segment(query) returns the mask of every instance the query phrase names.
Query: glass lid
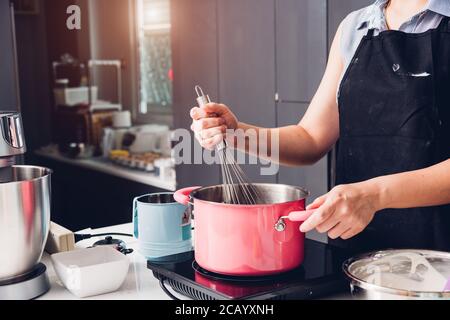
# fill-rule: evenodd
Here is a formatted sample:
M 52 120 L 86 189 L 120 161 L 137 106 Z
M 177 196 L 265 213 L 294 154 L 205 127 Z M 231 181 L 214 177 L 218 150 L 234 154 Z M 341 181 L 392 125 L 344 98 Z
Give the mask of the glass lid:
M 450 292 L 450 253 L 424 250 L 386 250 L 359 256 L 351 259 L 344 263 L 344 272 L 353 280 L 360 283 L 373 285 L 381 287 L 409 292 Z

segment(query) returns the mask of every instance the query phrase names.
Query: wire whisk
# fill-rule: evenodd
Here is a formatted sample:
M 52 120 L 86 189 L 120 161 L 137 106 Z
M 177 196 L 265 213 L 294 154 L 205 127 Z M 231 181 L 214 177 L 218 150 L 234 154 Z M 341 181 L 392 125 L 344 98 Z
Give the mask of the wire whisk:
M 251 183 L 248 177 L 236 161 L 233 152 L 229 149 L 225 140 L 224 140 L 216 146 L 216 153 L 218 154 L 221 166 L 221 170 L 223 191 L 223 202 L 227 204 L 253 205 L 258 204 L 263 204 L 263 198 L 261 193 L 255 185 Z M 209 96 L 205 94 L 200 86 L 196 86 L 195 90 L 197 94 L 197 101 L 200 108 L 211 102 Z

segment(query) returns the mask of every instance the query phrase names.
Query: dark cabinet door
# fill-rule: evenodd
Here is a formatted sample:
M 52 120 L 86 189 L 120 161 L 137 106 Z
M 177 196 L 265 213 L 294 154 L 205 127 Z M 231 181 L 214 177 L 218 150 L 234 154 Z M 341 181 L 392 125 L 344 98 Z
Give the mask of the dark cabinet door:
M 218 24 L 219 64 L 219 96 L 222 103 L 229 105 L 241 121 L 265 127 L 272 127 L 276 124 L 275 115 L 275 25 L 274 0 L 218 0 Z M 249 177 L 253 181 L 276 182 L 276 176 L 262 176 L 258 166 L 251 165 L 243 167 Z
M 277 89 L 280 101 L 301 102 L 310 101 L 315 93 L 322 77 L 325 69 L 327 58 L 327 0 L 276 0 L 276 36 L 277 68 Z
M 0 111 L 13 110 L 17 110 L 16 91 L 15 55 L 13 43 L 13 35 L 10 6 L 10 0 L 0 0 L 0 56 L 1 60 L 0 75 Z
M 274 125 L 275 117 L 274 111 L 275 83 L 275 64 L 274 7 L 274 0 L 218 0 L 218 24 L 219 32 L 218 39 L 220 51 L 219 56 L 220 98 L 222 102 L 231 106 L 241 121 L 248 122 L 265 127 Z
M 201 85 L 214 101 L 218 99 L 217 33 L 216 14 L 216 0 L 173 0 L 171 4 L 172 36 L 172 51 L 174 75 L 174 86 L 173 90 L 174 98 L 174 128 L 190 129 L 191 121 L 189 111 L 196 103 L 196 95 L 194 89 L 195 85 Z M 220 180 L 220 171 L 217 165 L 196 164 L 198 165 L 182 164 L 177 167 L 177 180 L 180 187 L 202 184 L 206 185 L 217 184 Z M 191 150 L 193 160 L 195 153 L 204 152 L 195 140 Z
M 346 16 L 353 11 L 357 10 L 370 5 L 374 3 L 374 0 L 328 0 L 328 26 L 329 44 L 331 45 L 339 25 Z

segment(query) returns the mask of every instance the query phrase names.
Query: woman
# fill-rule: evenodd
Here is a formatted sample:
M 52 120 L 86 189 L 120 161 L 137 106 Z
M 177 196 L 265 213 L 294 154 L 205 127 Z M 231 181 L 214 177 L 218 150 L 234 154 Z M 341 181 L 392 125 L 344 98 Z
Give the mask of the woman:
M 327 194 L 316 199 L 307 209 L 315 209 L 314 214 L 302 224 L 301 231 L 306 232 L 315 229 L 328 235 L 331 242 L 361 251 L 382 248 L 426 248 L 450 251 L 450 205 L 450 171 L 450 0 L 378 0 L 373 5 L 350 14 L 340 25 L 331 48 L 329 62 L 322 81 L 305 116 L 298 125 L 274 129 L 264 129 L 240 122 L 226 105 L 210 104 L 203 109 L 195 108 L 191 110 L 192 128 L 203 147 L 210 149 L 222 140 L 226 129 L 278 130 L 280 139 L 280 163 L 288 165 L 304 165 L 314 163 L 329 152 L 337 141 L 337 186 Z

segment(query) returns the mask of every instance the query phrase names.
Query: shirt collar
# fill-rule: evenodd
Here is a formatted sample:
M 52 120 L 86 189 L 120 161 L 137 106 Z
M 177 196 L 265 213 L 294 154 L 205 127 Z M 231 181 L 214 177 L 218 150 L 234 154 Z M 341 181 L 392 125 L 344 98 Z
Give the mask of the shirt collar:
M 375 29 L 380 30 L 386 28 L 386 23 L 384 13 L 384 9 L 389 0 L 376 0 L 375 3 L 368 7 L 362 17 L 361 21 L 358 26 L 358 29 L 366 28 L 371 29 Z M 446 0 L 429 0 L 427 5 L 422 12 L 431 11 L 444 16 L 450 17 L 450 1 Z
M 371 29 L 376 29 L 380 30 L 385 23 L 384 14 L 384 9 L 388 1 L 389 0 L 378 0 L 373 4 L 366 8 L 365 12 L 362 16 L 361 21 L 358 26 L 358 29 L 366 28 Z
M 426 10 L 432 11 L 441 15 L 445 16 L 450 17 L 450 1 L 446 0 L 430 0 L 426 8 Z

